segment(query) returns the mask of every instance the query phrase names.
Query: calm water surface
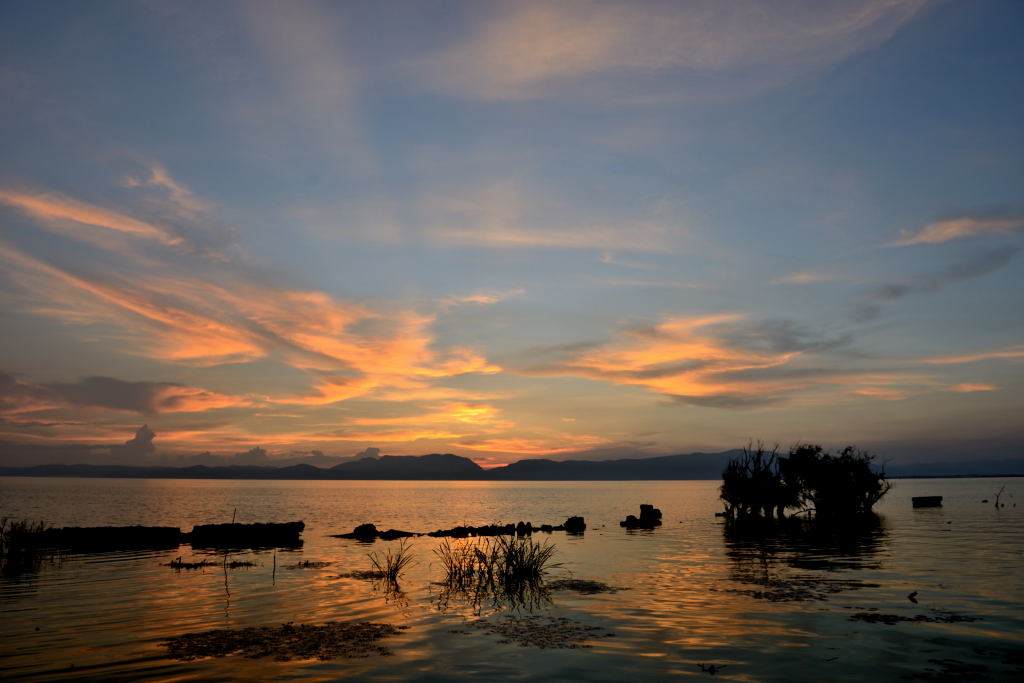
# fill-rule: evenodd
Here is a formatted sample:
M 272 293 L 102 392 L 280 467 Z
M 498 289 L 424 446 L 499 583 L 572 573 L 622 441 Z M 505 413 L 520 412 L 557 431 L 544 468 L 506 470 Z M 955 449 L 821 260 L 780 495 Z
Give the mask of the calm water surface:
M 387 680 L 474 678 L 485 680 L 648 680 L 705 675 L 699 664 L 723 666 L 715 678 L 740 681 L 845 680 L 1024 680 L 1024 526 L 1022 522 L 1024 479 L 900 480 L 879 507 L 882 525 L 845 537 L 795 535 L 766 539 L 729 533 L 718 518 L 717 482 L 304 482 L 0 478 L 0 516 L 46 520 L 50 525 L 171 525 L 187 530 L 199 523 L 305 520 L 302 550 L 235 552 L 230 559 L 255 562 L 249 569 L 176 571 L 162 565 L 177 557 L 207 559 L 212 555 L 190 550 L 69 555 L 30 573 L 0 577 L 0 678 L 39 680 L 331 680 L 348 677 Z M 370 569 L 366 553 L 395 547 L 382 541 L 369 545 L 329 537 L 363 523 L 416 531 L 495 522 L 559 523 L 572 514 L 587 518 L 585 535 L 537 534 L 555 544 L 560 566 L 550 576 L 599 580 L 628 590 L 591 596 L 559 591 L 531 605 L 480 603 L 443 591 L 433 537 L 411 539 L 417 562 L 402 578 L 400 594 L 338 573 Z M 184 662 L 167 659 L 161 641 L 171 636 L 219 628 L 276 625 L 286 622 L 375 621 L 409 627 L 383 642 L 394 655 L 327 661 L 277 662 L 233 657 Z M 506 612 L 565 617 L 614 633 L 577 650 L 521 647 L 465 624 Z M 641 503 L 655 503 L 664 512 L 664 526 L 652 532 L 627 532 L 617 525 Z M 969 616 L 978 621 L 873 623 L 850 618 L 868 612 L 904 617 Z M 911 496 L 943 495 L 943 508 L 913 510 Z M 331 563 L 317 569 L 285 569 L 305 559 Z M 1005 509 L 983 503 L 1005 485 Z M 906 597 L 917 590 L 917 605 Z

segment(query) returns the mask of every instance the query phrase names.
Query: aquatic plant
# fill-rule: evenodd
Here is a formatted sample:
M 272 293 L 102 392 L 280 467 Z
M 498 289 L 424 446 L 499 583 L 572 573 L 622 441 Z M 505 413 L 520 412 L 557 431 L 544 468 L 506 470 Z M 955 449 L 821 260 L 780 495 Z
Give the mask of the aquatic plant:
M 441 592 L 438 598 L 438 606 L 443 612 L 454 597 L 467 600 L 476 614 L 487 601 L 495 608 L 509 607 L 530 610 L 550 602 L 550 592 L 543 579 L 547 571 L 561 565 L 552 561 L 556 547 L 548 543 L 535 542 L 528 537 L 497 536 L 480 538 L 467 542 L 454 544 L 447 538 L 434 552 L 444 572 Z
M 546 571 L 559 565 L 552 561 L 556 547 L 549 543 L 536 542 L 527 537 L 496 536 L 479 539 L 475 542 L 455 545 L 447 539 L 434 551 L 444 569 L 446 582 L 461 584 L 472 582 L 507 582 L 541 578 Z
M 38 570 L 46 556 L 53 557 L 53 551 L 45 548 L 44 536 L 51 527 L 41 521 L 17 520 L 3 517 L 0 521 L 0 568 L 4 573 L 11 574 Z
M 723 474 L 721 497 L 726 506 L 725 515 L 731 519 L 758 519 L 784 518 L 786 509 L 798 508 L 798 513 L 812 514 L 817 519 L 843 519 L 869 513 L 891 486 L 884 473 L 872 469 L 873 456 L 850 445 L 837 453 L 826 452 L 820 445 L 799 444 L 791 448 L 787 457 L 780 457 L 777 446 L 769 450 L 761 443 L 744 448 L 743 455 L 729 461 Z
M 371 553 L 367 555 L 375 573 L 379 574 L 380 578 L 392 583 L 397 583 L 398 579 L 405 569 L 414 562 L 413 555 L 403 539 L 395 550 L 389 549 L 381 553 Z

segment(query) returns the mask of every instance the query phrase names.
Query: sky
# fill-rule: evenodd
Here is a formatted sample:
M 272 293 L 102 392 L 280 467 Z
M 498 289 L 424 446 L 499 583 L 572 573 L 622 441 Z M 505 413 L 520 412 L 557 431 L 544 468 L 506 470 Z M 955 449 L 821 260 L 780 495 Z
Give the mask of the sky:
M 887 462 L 1019 458 L 1024 452 L 1024 41 L 1024 4 L 1018 1 L 826 0 L 348 2 L 158 1 L 83 3 L 0 0 L 0 464 L 71 462 L 141 464 L 333 462 L 360 454 L 458 453 L 488 467 L 527 458 L 604 459 L 732 449 L 753 442 L 867 447 Z

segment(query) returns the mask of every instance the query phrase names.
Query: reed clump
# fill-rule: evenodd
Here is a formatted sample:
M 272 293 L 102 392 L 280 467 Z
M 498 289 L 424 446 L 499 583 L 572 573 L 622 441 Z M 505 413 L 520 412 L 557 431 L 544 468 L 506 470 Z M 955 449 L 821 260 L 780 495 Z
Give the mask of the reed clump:
M 379 576 L 379 578 L 391 583 L 396 584 L 402 573 L 415 561 L 411 550 L 403 540 L 399 542 L 396 549 L 389 549 L 381 553 L 371 553 L 367 555 L 373 568 L 373 573 Z
M 38 570 L 45 559 L 54 557 L 55 552 L 47 547 L 45 539 L 47 533 L 51 528 L 42 521 L 18 520 L 4 518 L 0 520 L 0 568 L 4 573 L 11 574 Z
M 556 547 L 548 543 L 535 542 L 529 537 L 498 536 L 478 539 L 475 543 L 453 545 L 447 538 L 434 552 L 440 561 L 445 573 L 445 582 L 457 585 L 511 583 L 541 579 L 547 571 L 561 565 L 553 561 Z

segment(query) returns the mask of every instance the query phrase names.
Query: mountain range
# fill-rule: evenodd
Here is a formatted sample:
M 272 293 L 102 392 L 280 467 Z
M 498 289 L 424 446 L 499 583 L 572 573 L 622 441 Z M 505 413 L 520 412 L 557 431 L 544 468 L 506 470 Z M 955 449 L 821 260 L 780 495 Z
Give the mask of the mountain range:
M 599 461 L 573 460 L 527 459 L 496 468 L 484 469 L 468 458 L 452 454 L 430 454 L 421 456 L 387 455 L 344 462 L 329 468 L 323 468 L 304 463 L 279 467 L 267 466 L 210 466 L 168 467 L 76 464 L 55 464 L 24 467 L 0 467 L 0 476 L 145 478 L 326 480 L 478 480 L 505 481 L 540 480 L 557 481 L 582 480 L 718 480 L 728 460 L 743 452 L 737 449 L 716 453 L 699 453 Z M 919 463 L 886 467 L 890 477 L 963 476 L 1024 476 L 1024 459 L 994 461 Z

